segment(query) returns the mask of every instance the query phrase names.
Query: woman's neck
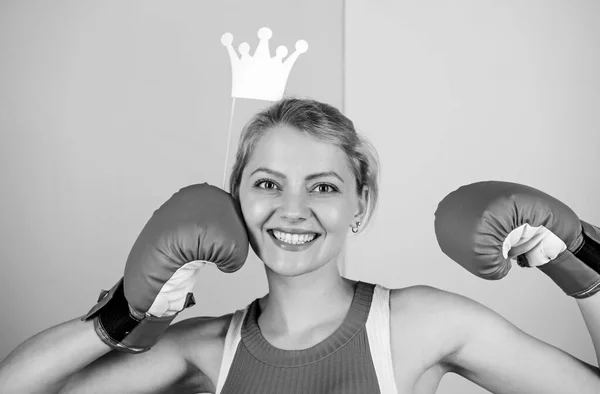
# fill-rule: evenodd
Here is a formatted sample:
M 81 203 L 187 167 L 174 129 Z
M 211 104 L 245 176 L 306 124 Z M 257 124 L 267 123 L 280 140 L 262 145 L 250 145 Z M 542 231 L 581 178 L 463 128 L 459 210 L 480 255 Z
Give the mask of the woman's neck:
M 315 340 L 324 339 L 339 327 L 347 314 L 353 299 L 355 282 L 341 277 L 334 261 L 317 270 L 297 277 L 283 277 L 267 270 L 267 276 L 269 283 L 269 294 L 260 301 L 261 313 L 259 317 L 259 325 L 265 338 L 271 338 L 277 342 L 276 338 L 295 337 L 301 338 L 307 335 L 318 336 Z

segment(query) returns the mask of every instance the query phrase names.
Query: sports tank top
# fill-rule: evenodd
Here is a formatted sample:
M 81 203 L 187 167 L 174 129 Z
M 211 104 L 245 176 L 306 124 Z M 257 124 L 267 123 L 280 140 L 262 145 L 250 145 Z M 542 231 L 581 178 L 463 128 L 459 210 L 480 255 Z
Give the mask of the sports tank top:
M 351 306 L 341 326 L 330 336 L 311 348 L 300 350 L 281 350 L 269 344 L 263 336 L 257 322 L 260 311 L 258 298 L 245 308 L 234 313 L 226 337 L 223 357 L 216 390 L 217 394 L 371 394 L 397 394 L 390 346 L 389 297 L 389 288 L 357 281 Z

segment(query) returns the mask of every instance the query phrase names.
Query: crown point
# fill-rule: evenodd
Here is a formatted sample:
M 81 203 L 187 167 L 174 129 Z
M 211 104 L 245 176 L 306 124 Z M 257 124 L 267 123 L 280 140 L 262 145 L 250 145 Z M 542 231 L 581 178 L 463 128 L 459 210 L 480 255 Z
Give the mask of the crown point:
M 278 58 L 282 58 L 286 56 L 287 56 L 288 52 L 287 47 L 286 47 L 282 45 L 276 48 L 276 55 Z
M 226 33 L 222 35 L 221 39 L 221 43 L 226 46 L 231 44 L 233 41 L 233 35 L 230 33 Z
M 239 45 L 238 49 L 240 53 L 241 54 L 246 55 L 249 53 L 250 49 L 250 47 L 248 43 L 244 42 Z
M 265 27 L 258 29 L 258 35 L 259 39 L 264 40 L 266 39 L 267 40 L 271 38 L 272 36 L 272 32 L 269 28 Z
M 297 40 L 295 47 L 297 52 L 298 51 L 300 53 L 304 53 L 307 51 L 308 47 L 308 43 L 304 40 L 299 40 L 298 42 Z

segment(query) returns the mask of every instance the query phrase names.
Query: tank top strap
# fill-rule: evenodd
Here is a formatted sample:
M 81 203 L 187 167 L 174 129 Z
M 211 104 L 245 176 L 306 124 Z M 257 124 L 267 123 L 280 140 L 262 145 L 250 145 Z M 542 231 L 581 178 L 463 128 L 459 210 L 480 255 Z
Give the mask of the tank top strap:
M 249 306 L 245 307 L 247 308 L 236 311 L 233 315 L 226 335 L 222 360 L 215 394 L 220 394 L 227 377 L 241 338 L 241 331 L 244 319 L 248 311 Z
M 366 324 L 367 335 L 373 362 L 375 369 L 381 393 L 397 393 L 394 371 L 392 360 L 390 326 L 390 314 L 389 289 L 377 284 L 374 289 L 373 297 L 369 313 Z

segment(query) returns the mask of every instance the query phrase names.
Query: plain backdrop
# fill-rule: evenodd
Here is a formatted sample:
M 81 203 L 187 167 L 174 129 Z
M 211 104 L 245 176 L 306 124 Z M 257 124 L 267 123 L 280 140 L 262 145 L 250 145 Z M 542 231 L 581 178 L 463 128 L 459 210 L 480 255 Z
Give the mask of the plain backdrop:
M 378 149 L 382 163 L 381 204 L 367 232 L 350 238 L 344 271 L 349 277 L 393 287 L 426 284 L 466 295 L 492 308 L 529 333 L 595 365 L 593 349 L 576 304 L 539 271 L 515 268 L 502 282 L 479 280 L 441 254 L 433 233 L 433 212 L 444 195 L 466 183 L 490 179 L 514 181 L 540 188 L 569 204 L 583 219 L 600 225 L 599 196 L 600 96 L 600 3 L 589 1 L 424 1 L 210 1 L 104 1 L 5 1 L 0 2 L 0 250 L 3 272 L 0 276 L 0 360 L 25 339 L 46 328 L 85 313 L 94 303 L 101 288 L 109 288 L 120 278 L 129 249 L 153 211 L 182 186 L 203 181 L 221 186 L 231 105 L 229 58 L 219 39 L 224 32 L 232 32 L 235 46 L 245 40 L 255 49 L 257 29 L 266 25 L 274 31 L 271 48 L 284 43 L 291 50 L 296 40 L 307 39 L 310 50 L 298 59 L 288 81 L 287 94 L 322 100 L 342 108 Z M 240 309 L 267 291 L 263 268 L 253 253 L 239 272 L 227 276 L 210 267 L 202 271 L 195 290 L 197 305 L 181 313 L 177 320 L 198 315 L 218 315 Z M 236 100 L 229 166 L 242 125 L 253 113 L 269 103 L 250 100 Z M 439 394 L 474 394 L 486 391 L 452 374 L 443 379 Z

